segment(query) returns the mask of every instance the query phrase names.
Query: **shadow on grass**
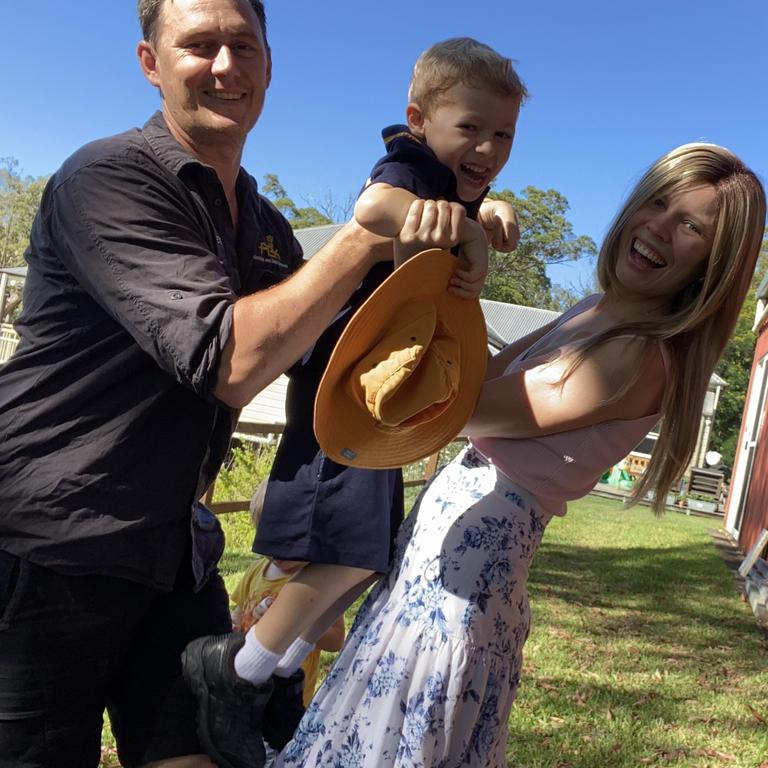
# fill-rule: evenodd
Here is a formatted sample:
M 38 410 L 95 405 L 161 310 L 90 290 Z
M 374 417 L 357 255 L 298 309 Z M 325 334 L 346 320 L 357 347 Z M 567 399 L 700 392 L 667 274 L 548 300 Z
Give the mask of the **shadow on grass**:
M 644 548 L 590 548 L 574 546 L 543 546 L 536 556 L 531 572 L 529 590 L 534 602 L 537 594 L 544 594 L 573 606 L 624 610 L 634 615 L 620 619 L 622 630 L 650 640 L 662 634 L 668 642 L 688 643 L 699 638 L 709 647 L 713 645 L 729 646 L 733 633 L 757 632 L 753 616 L 747 611 L 738 609 L 736 595 L 726 570 L 714 552 L 710 542 L 655 550 Z M 611 618 L 605 617 L 602 629 L 598 624 L 593 630 L 608 633 L 616 630 Z
M 645 547 L 588 547 L 544 543 L 532 566 L 529 587 L 534 614 L 531 657 L 511 719 L 508 752 L 512 768 L 575 768 L 657 766 L 756 766 L 768 751 L 764 698 L 768 644 L 747 607 L 739 603 L 730 573 L 709 541 L 655 550 Z

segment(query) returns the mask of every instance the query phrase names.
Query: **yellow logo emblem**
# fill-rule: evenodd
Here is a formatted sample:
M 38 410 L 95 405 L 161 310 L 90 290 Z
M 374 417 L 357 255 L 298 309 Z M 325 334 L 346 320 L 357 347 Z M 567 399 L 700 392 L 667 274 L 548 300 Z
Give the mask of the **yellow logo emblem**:
M 261 254 L 271 259 L 280 259 L 280 255 L 278 250 L 274 244 L 274 239 L 272 235 L 268 235 L 265 241 L 259 244 L 258 249 Z

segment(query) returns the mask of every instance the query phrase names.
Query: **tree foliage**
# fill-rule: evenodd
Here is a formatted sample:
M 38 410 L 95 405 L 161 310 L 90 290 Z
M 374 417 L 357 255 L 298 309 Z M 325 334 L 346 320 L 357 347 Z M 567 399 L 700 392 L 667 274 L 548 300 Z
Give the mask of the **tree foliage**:
M 290 223 L 293 229 L 297 229 L 333 223 L 332 219 L 314 207 L 299 207 L 288 195 L 276 174 L 266 174 L 261 190 L 264 195 L 270 199 Z
M 13 158 L 1 158 L 0 163 L 0 268 L 16 266 L 21 266 L 24 262 L 24 252 L 28 244 L 31 226 L 38 208 L 47 177 L 22 176 L 19 170 L 18 161 Z
M 756 340 L 756 336 L 752 329 L 755 319 L 757 300 L 756 291 L 768 271 L 768 228 L 766 234 L 750 291 L 740 313 L 734 333 L 716 369 L 716 373 L 725 380 L 727 385 L 722 391 L 714 418 L 710 441 L 711 448 L 722 454 L 724 463 L 732 467 L 735 456 L 740 428 L 752 366 Z
M 586 235 L 575 235 L 571 224 L 566 215 L 570 205 L 564 195 L 553 189 L 544 190 L 528 185 L 519 196 L 509 190 L 489 193 L 489 198 L 504 200 L 514 206 L 518 214 L 521 233 L 520 244 L 513 253 L 505 254 L 493 251 L 491 255 L 491 269 L 482 297 L 505 302 L 561 310 L 574 303 L 580 296 L 560 286 L 553 286 L 546 273 L 547 265 L 594 258 L 597 251 L 594 241 Z

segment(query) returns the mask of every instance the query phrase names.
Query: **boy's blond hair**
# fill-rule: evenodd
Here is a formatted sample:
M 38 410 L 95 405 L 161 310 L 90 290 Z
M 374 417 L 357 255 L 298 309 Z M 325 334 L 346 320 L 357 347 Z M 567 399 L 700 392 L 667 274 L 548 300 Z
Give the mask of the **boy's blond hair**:
M 425 116 L 442 103 L 446 91 L 460 83 L 470 87 L 486 88 L 503 96 L 515 96 L 524 101 L 527 96 L 527 90 L 515 70 L 511 59 L 504 57 L 488 46 L 468 37 L 456 37 L 435 44 L 421 54 L 415 64 L 408 94 L 409 102 L 417 104 Z

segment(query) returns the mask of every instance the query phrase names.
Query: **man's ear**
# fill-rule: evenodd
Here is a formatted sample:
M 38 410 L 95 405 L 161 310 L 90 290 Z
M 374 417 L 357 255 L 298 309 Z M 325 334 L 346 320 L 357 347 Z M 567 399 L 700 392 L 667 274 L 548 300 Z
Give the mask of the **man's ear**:
M 159 73 L 157 67 L 157 58 L 153 47 L 149 42 L 142 40 L 137 47 L 137 54 L 142 71 L 149 82 L 153 85 L 159 88 L 160 84 Z
M 409 130 L 418 138 L 424 138 L 424 115 L 420 107 L 416 103 L 410 102 L 406 108 L 406 117 Z
M 271 83 L 272 73 L 272 64 L 271 49 L 267 48 L 266 76 L 266 88 L 270 88 L 269 87 Z

